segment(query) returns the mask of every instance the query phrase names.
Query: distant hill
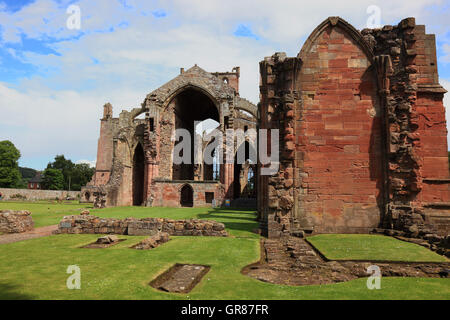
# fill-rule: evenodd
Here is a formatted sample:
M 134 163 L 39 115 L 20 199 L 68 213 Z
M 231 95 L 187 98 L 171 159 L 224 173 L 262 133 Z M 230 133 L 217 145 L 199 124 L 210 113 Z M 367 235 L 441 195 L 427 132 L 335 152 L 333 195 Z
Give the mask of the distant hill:
M 19 170 L 21 174 L 23 179 L 26 180 L 30 179 L 34 177 L 38 171 L 34 169 L 23 167 L 19 167 Z

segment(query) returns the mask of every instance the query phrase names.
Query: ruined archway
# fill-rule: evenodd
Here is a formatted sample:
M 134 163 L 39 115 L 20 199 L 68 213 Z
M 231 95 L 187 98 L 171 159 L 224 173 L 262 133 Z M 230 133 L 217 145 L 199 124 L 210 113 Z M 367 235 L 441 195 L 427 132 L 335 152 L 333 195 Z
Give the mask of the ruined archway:
M 144 151 L 142 146 L 139 142 L 137 146 L 136 146 L 133 158 L 133 176 L 132 180 L 133 188 L 133 206 L 139 206 L 143 204 L 144 196 L 144 186 L 145 164 L 145 160 Z
M 175 96 L 173 100 L 174 105 L 175 129 L 184 129 L 189 132 L 191 139 L 191 155 L 190 163 L 174 164 L 172 166 L 172 180 L 202 180 L 203 178 L 201 166 L 195 165 L 194 156 L 194 143 L 195 135 L 199 134 L 196 129 L 195 123 L 210 119 L 220 123 L 219 114 L 215 101 L 213 101 L 211 97 L 201 90 L 192 87 L 188 87 Z
M 186 184 L 180 189 L 180 205 L 183 207 L 193 207 L 193 189 L 190 185 Z

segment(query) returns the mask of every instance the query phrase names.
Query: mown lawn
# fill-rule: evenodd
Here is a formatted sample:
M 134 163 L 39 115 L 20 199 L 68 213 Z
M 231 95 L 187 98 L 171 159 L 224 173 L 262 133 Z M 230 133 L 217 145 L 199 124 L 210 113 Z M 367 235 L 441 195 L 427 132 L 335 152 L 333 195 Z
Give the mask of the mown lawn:
M 448 262 L 449 260 L 442 256 L 437 254 L 430 250 L 418 245 L 399 240 L 394 238 L 381 235 L 353 234 L 325 234 L 309 237 L 306 239 L 327 258 L 331 260 L 358 260 L 381 261 L 397 261 L 420 262 Z
M 227 230 L 231 236 L 226 238 L 206 237 L 172 237 L 171 241 L 153 250 L 141 251 L 128 248 L 145 237 L 119 236 L 127 240 L 107 249 L 83 249 L 79 247 L 94 241 L 99 235 L 58 235 L 9 244 L 0 245 L 0 299 L 446 299 L 450 299 L 450 280 L 444 279 L 400 278 L 383 278 L 381 282 L 381 290 L 368 290 L 366 286 L 366 278 L 332 285 L 298 287 L 274 285 L 256 280 L 241 274 L 240 270 L 245 266 L 259 260 L 259 236 L 251 232 L 257 225 L 254 212 L 226 209 L 216 210 L 205 208 L 179 209 L 169 208 L 127 208 L 123 207 L 100 210 L 91 210 L 92 214 L 108 217 L 124 218 L 128 216 L 141 217 L 152 216 L 177 218 L 192 218 L 213 219 L 225 223 Z M 174 294 L 161 292 L 149 286 L 148 283 L 175 263 L 189 263 L 211 265 L 211 270 L 189 294 Z M 33 217 L 45 224 L 60 215 L 72 214 L 81 205 L 57 205 L 23 203 L 15 209 L 28 209 L 33 211 Z M 78 265 L 81 269 L 81 290 L 68 290 L 65 282 L 69 276 L 66 272 L 68 265 Z M 47 210 L 34 210 L 40 205 L 51 207 Z
M 32 212 L 32 217 L 36 227 L 41 227 L 45 226 L 58 224 L 63 216 L 68 215 L 79 214 L 83 210 L 87 208 L 92 208 L 92 204 L 81 204 L 74 201 L 70 203 L 59 204 L 55 202 L 44 201 L 30 202 L 22 202 L 4 201 L 0 201 L 0 210 L 28 210 Z

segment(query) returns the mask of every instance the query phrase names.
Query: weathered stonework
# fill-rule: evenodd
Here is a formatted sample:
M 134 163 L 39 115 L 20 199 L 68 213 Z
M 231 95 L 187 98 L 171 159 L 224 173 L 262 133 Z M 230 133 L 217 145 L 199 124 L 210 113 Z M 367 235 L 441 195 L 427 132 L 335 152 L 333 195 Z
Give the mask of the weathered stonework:
M 0 210 L 0 233 L 20 233 L 34 230 L 34 223 L 31 216 L 31 212 L 27 211 L 20 211 L 4 210 Z
M 260 128 L 280 128 L 280 171 L 272 177 L 259 176 L 258 205 L 260 223 L 270 238 L 305 232 L 365 233 L 380 226 L 402 230 L 417 229 L 424 233 L 448 233 L 450 218 L 448 214 L 450 190 L 447 150 L 445 112 L 442 102 L 445 91 L 438 82 L 434 35 L 426 35 L 424 26 L 415 25 L 414 18 L 405 19 L 396 26 L 386 26 L 380 29 L 358 31 L 340 17 L 330 17 L 317 27 L 307 40 L 297 57 L 289 58 L 283 53 L 277 53 L 260 63 L 261 76 Z
M 182 70 L 179 76 L 147 95 L 140 108 L 121 112 L 119 118 L 113 118 L 112 107 L 109 103 L 105 105 L 101 125 L 98 149 L 96 171 L 92 180 L 82 191 L 81 199 L 86 202 L 93 202 L 96 208 L 123 205 L 169 206 L 210 206 L 213 198 L 217 204 L 222 204 L 225 199 L 239 198 L 245 189 L 246 181 L 236 182 L 235 176 L 245 176 L 248 172 L 248 167 L 238 167 L 231 164 L 221 164 L 219 169 L 200 161 L 199 164 L 183 165 L 176 165 L 172 162 L 175 143 L 175 129 L 185 129 L 194 137 L 194 121 L 201 121 L 211 119 L 219 123 L 218 130 L 224 133 L 226 129 L 255 129 L 256 125 L 257 109 L 255 105 L 239 96 L 239 81 L 240 71 L 237 66 L 232 72 L 218 73 L 209 73 L 195 66 L 186 71 Z M 205 148 L 212 140 L 203 141 L 203 153 Z M 181 190 L 184 186 L 187 199 L 183 199 Z M 145 114 L 145 119 L 136 117 Z M 236 150 L 241 146 L 234 145 Z
M 64 199 L 67 197 L 75 198 L 76 199 L 80 197 L 80 191 L 69 191 L 47 190 L 25 189 L 0 188 L 0 192 L 2 195 L 2 201 L 30 201 L 49 200 L 53 200 Z
M 152 236 L 161 231 L 173 236 L 227 236 L 224 224 L 211 220 L 199 220 L 195 219 L 187 220 L 177 220 L 161 218 L 145 218 L 141 219 L 131 218 L 122 219 L 105 218 L 101 218 L 93 216 L 65 216 L 59 224 L 57 233 L 64 234 L 113 234 L 139 236 L 147 235 Z
M 170 240 L 169 238 L 169 234 L 164 232 L 159 232 L 147 238 L 138 243 L 137 245 L 133 246 L 134 249 L 141 250 L 147 250 L 155 248 L 159 246 L 164 243 L 168 242 Z

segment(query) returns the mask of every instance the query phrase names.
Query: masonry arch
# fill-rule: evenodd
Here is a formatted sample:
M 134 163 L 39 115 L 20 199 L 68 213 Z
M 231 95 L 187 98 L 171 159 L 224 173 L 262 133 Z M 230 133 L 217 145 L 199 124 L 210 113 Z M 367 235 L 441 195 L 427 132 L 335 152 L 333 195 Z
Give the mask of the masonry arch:
M 192 186 L 188 184 L 184 184 L 180 189 L 180 205 L 183 207 L 193 207 L 194 202 L 193 197 L 194 192 Z
M 327 230 L 334 228 L 338 225 L 365 228 L 377 223 L 383 210 L 383 135 L 378 83 L 373 64 L 373 52 L 360 33 L 341 18 L 331 16 L 314 30 L 302 48 L 298 56 L 301 60 L 300 68 L 296 72 L 294 88 L 301 96 L 295 107 L 296 116 L 300 115 L 304 121 L 301 125 L 295 123 L 294 131 L 301 144 L 296 145 L 296 156 L 301 156 L 293 164 L 300 174 L 308 178 L 302 186 L 315 201 L 303 202 L 302 210 L 296 210 L 296 218 L 301 218 L 310 225 Z M 357 212 L 362 208 L 370 213 L 367 219 L 360 219 Z M 321 215 L 311 214 L 320 208 Z M 329 197 L 333 200 L 320 200 Z
M 195 163 L 194 140 L 198 134 L 196 124 L 210 119 L 220 124 L 219 110 L 215 100 L 203 90 L 199 90 L 193 87 L 186 87 L 172 99 L 172 105 L 174 116 L 174 129 L 184 129 L 188 131 L 190 135 L 190 144 L 191 152 L 190 163 L 172 164 L 172 180 L 202 180 L 202 166 Z M 174 143 L 179 143 L 179 141 Z
M 355 41 L 365 54 L 371 63 L 373 62 L 374 56 L 373 51 L 365 40 L 360 32 L 345 20 L 339 17 L 328 17 L 318 26 L 313 31 L 305 42 L 302 48 L 297 57 L 304 61 L 305 61 L 313 46 L 321 35 L 328 30 L 332 28 L 338 28 L 346 34 Z

